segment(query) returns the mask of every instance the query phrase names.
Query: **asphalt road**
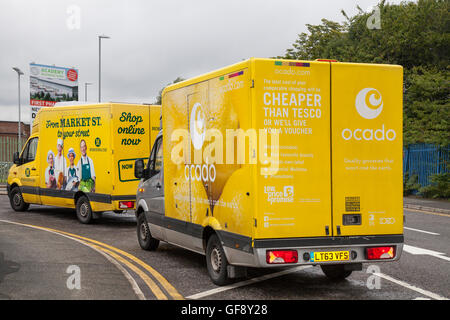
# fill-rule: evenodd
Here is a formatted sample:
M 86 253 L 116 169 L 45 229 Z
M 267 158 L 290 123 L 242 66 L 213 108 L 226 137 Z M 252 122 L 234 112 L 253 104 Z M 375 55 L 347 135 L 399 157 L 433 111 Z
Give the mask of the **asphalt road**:
M 301 300 L 316 299 L 347 300 L 450 299 L 450 215 L 406 210 L 405 247 L 400 261 L 373 265 L 364 265 L 362 271 L 356 272 L 342 282 L 332 282 L 325 277 L 319 267 L 298 267 L 294 269 L 273 269 L 269 270 L 249 269 L 247 278 L 238 280 L 226 287 L 216 287 L 210 280 L 207 274 L 204 256 L 162 243 L 156 252 L 141 251 L 136 238 L 136 225 L 133 213 L 120 215 L 108 213 L 91 225 L 83 225 L 79 223 L 73 210 L 32 205 L 27 212 L 17 213 L 10 208 L 8 196 L 0 196 L 0 299 L 206 299 L 253 300 L 278 299 Z

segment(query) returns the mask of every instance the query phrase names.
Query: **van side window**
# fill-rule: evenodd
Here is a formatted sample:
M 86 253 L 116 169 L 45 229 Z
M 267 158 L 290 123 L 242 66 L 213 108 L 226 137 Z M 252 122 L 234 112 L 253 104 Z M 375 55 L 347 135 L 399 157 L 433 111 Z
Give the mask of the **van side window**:
M 155 164 L 154 168 L 155 172 L 160 172 L 162 168 L 163 154 L 163 148 L 162 139 L 160 139 L 159 142 L 158 147 L 155 158 Z
M 38 138 L 36 137 L 31 139 L 30 139 L 25 147 L 21 156 L 23 164 L 29 162 L 34 161 L 36 156 L 37 146 L 38 142 Z
M 38 138 L 37 137 L 32 139 L 29 142 L 28 152 L 26 161 L 29 162 L 34 161 L 36 157 L 36 154 L 38 142 Z
M 148 165 L 151 173 L 151 177 L 157 174 L 161 171 L 163 158 L 162 138 L 159 138 L 155 143 L 153 147 Z

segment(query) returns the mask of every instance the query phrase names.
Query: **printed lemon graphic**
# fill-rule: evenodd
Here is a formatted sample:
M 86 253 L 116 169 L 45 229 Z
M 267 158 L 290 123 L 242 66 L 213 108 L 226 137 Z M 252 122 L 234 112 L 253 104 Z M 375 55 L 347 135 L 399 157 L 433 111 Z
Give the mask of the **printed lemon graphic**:
M 251 235 L 251 224 L 248 224 L 248 221 L 251 221 L 253 213 L 252 208 L 251 180 L 247 178 L 251 175 L 251 168 L 247 167 L 242 167 L 232 173 L 224 187 L 219 199 L 218 204 L 215 208 L 214 215 L 221 217 L 227 217 L 226 224 L 227 222 L 227 231 L 233 232 L 238 230 L 245 235 Z
M 206 211 L 209 207 L 209 200 L 206 191 L 202 182 L 195 179 L 185 179 L 184 172 L 184 165 L 176 166 L 176 169 L 175 173 L 169 181 L 169 185 L 172 189 L 173 203 L 173 207 L 176 217 L 185 221 L 190 221 L 192 212 L 192 222 L 196 223 L 198 217 L 200 220 L 205 217 Z
M 248 102 L 248 95 L 237 91 L 224 93 L 220 88 L 227 85 L 226 81 L 216 83 L 200 84 L 188 90 L 172 91 L 164 97 L 167 108 L 164 117 L 164 131 L 172 133 L 177 130 L 182 129 L 189 132 L 186 136 L 189 140 L 189 147 L 185 155 L 180 156 L 182 163 L 175 163 L 171 161 L 165 162 L 164 172 L 170 172 L 166 177 L 172 176 L 177 178 L 172 179 L 167 187 L 168 194 L 173 194 L 173 203 L 168 205 L 173 209 L 175 215 L 184 215 L 183 218 L 189 220 L 189 213 L 194 221 L 197 217 L 205 218 L 207 208 L 210 214 L 214 215 L 215 205 L 219 199 L 228 180 L 235 171 L 243 166 L 237 163 L 237 146 L 236 137 L 230 146 L 233 150 L 234 156 L 231 163 L 226 163 L 227 157 L 227 130 L 236 130 L 241 128 L 239 118 L 250 123 L 245 114 L 240 114 L 239 106 Z M 173 137 L 165 137 L 164 159 L 172 159 L 172 152 L 180 143 L 180 139 L 173 139 Z M 211 149 L 210 144 L 215 140 L 206 134 L 209 129 L 220 133 L 221 139 L 220 143 L 214 145 L 222 150 Z M 238 150 L 246 153 L 246 161 L 248 161 L 248 140 L 245 150 Z M 201 157 L 197 160 L 194 155 L 200 152 Z M 189 184 L 189 174 L 191 174 L 191 181 Z M 197 169 L 197 177 L 194 176 Z M 206 164 L 207 169 L 203 169 Z M 195 168 L 191 169 L 192 164 Z
M 222 164 L 214 162 L 214 156 L 211 158 L 206 157 L 206 164 L 215 166 L 215 177 L 209 177 L 208 181 L 204 181 L 203 185 L 211 204 L 211 211 L 214 212 L 214 204 L 219 198 L 229 178 L 241 165 L 237 163 L 237 144 L 235 140 L 232 144 L 234 155 L 233 163 L 226 165 L 227 151 L 226 147 L 227 143 L 227 130 L 235 130 L 239 129 L 238 113 L 236 103 L 227 95 L 219 94 L 220 90 L 215 90 L 216 94 L 210 97 L 210 103 L 207 108 L 203 109 L 206 121 L 205 126 L 207 130 L 217 129 L 221 134 L 222 138 L 222 159 L 215 159 L 222 162 Z M 205 149 L 208 144 L 214 142 L 212 137 L 210 141 L 206 140 L 202 149 L 202 154 L 205 154 Z M 215 153 L 211 152 L 215 157 L 220 150 L 215 150 Z M 203 157 L 203 163 L 205 163 L 205 157 Z M 218 147 L 220 144 L 216 144 Z

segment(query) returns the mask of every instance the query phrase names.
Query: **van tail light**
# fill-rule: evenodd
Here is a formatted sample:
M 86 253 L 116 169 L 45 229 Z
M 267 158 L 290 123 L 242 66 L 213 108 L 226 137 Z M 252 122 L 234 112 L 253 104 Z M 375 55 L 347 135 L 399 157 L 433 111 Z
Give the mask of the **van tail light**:
M 276 264 L 293 263 L 297 263 L 298 261 L 298 254 L 296 250 L 267 250 L 266 253 L 266 262 L 269 264 Z
M 119 208 L 122 209 L 133 209 L 134 207 L 134 201 L 119 201 Z
M 368 248 L 366 249 L 367 257 L 368 260 L 376 260 L 389 259 L 393 259 L 395 256 L 395 247 L 393 246 L 389 246 L 385 247 L 376 247 Z

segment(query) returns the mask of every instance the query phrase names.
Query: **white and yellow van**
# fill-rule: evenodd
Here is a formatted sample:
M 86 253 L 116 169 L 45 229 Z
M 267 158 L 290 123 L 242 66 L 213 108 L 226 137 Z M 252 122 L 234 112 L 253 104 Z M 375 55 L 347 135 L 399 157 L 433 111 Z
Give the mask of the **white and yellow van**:
M 89 223 L 98 212 L 113 210 L 117 212 L 135 208 L 135 192 L 138 182 L 134 175 L 134 164 L 136 159 L 147 158 L 154 140 L 160 129 L 161 106 L 110 103 L 63 106 L 40 109 L 33 124 L 32 132 L 21 153 L 14 154 L 14 163 L 9 172 L 7 189 L 12 209 L 19 211 L 26 210 L 30 204 L 38 204 L 72 208 L 76 208 L 78 219 L 83 223 Z
M 327 276 L 334 278 L 345 278 L 354 270 L 360 270 L 363 262 L 393 261 L 400 258 L 403 241 L 402 170 L 402 66 L 335 62 L 331 61 L 302 61 L 253 58 L 167 87 L 163 92 L 162 115 L 162 132 L 156 140 L 147 166 L 141 161 L 136 162 L 136 176 L 141 178 L 137 195 L 138 240 L 143 249 L 155 249 L 161 240 L 204 254 L 210 276 L 216 284 L 225 284 L 229 277 L 240 273 L 236 266 L 265 267 L 307 265 L 320 265 Z

